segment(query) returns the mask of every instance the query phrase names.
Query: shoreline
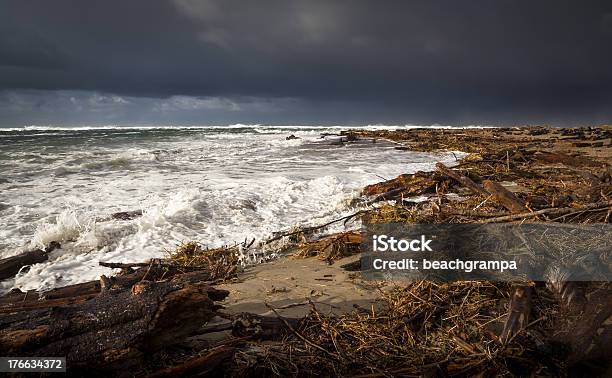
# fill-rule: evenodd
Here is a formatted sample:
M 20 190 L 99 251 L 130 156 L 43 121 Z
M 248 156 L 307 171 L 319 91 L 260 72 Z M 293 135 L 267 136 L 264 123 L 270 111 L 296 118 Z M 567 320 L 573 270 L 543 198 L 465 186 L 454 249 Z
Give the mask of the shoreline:
M 380 371 L 396 374 L 399 360 L 392 358 L 355 367 L 350 348 L 355 340 L 334 340 L 344 334 L 363 337 L 361 346 L 371 351 L 375 344 L 357 329 L 341 327 L 359 319 L 375 329 L 380 326 L 376 313 L 391 314 L 401 310 L 412 322 L 408 330 L 392 331 L 389 337 L 412 337 L 406 345 L 422 355 L 407 354 L 404 373 L 421 374 L 430 369 L 462 374 L 513 372 L 499 365 L 502 360 L 525 358 L 530 369 L 572 369 L 582 361 L 612 349 L 578 350 L 579 339 L 570 336 L 571 331 L 582 336 L 598 330 L 610 315 L 610 287 L 586 286 L 587 293 L 598 293 L 593 305 L 575 309 L 583 318 L 583 327 L 575 325 L 580 315 L 562 316 L 560 310 L 565 302 L 540 285 L 515 287 L 506 283 L 465 283 L 434 285 L 427 283 L 394 284 L 365 282 L 358 273 L 341 268 L 358 262 L 357 237 L 346 233 L 321 236 L 303 228 L 292 235 L 286 257 L 250 268 L 237 275 L 233 255 L 246 245 L 210 250 L 194 247 L 179 252 L 180 260 L 143 264 L 125 264 L 120 275 L 45 293 L 47 299 L 27 298 L 33 294 L 14 292 L 0 298 L 0 317 L 45 308 L 45 301 L 53 308 L 84 309 L 93 304 L 102 309 L 112 296 L 122 303 L 164 285 L 176 285 L 160 297 L 185 292 L 183 311 L 205 303 L 210 312 L 183 317 L 182 322 L 193 322 L 188 331 L 164 336 L 151 360 L 129 354 L 142 349 L 140 338 L 152 338 L 151 325 L 137 330 L 139 337 L 122 340 L 121 353 L 109 343 L 103 350 L 104 359 L 75 349 L 77 336 L 54 348 L 67 354 L 76 367 L 92 364 L 102 371 L 116 364 L 135 363 L 141 376 L 155 372 L 178 373 L 203 355 L 210 356 L 199 367 L 213 366 L 233 374 L 273 371 L 274 364 L 290 370 L 290 364 L 298 364 L 314 375 L 325 366 L 343 374 L 365 374 Z M 580 129 L 534 128 L 449 129 L 353 130 L 341 133 L 349 138 L 389 139 L 413 151 L 464 151 L 468 153 L 452 170 L 440 165 L 436 171 L 407 174 L 363 188 L 363 200 L 378 205 L 360 215 L 364 222 L 472 223 L 524 221 L 579 223 L 610 222 L 612 127 Z M 521 332 L 529 326 L 541 340 L 552 340 L 552 330 L 568 333 L 563 341 L 574 348 L 562 362 L 541 361 L 531 333 Z M 25 329 L 23 324 L 11 323 L 0 331 L 0 339 L 10 345 L 2 351 L 15 355 L 38 350 L 27 337 L 54 340 L 47 330 L 15 339 L 14 332 Z M 538 324 L 524 323 L 508 327 L 514 308 L 525 304 L 516 296 L 519 291 L 537 291 L 542 303 L 529 304 L 529 311 L 537 314 Z M 281 355 L 261 362 L 261 366 L 252 366 L 237 357 L 237 352 L 256 360 L 285 342 L 297 349 L 294 359 Z M 170 363 L 158 358 L 170 344 L 189 345 L 190 353 L 174 355 Z M 418 304 L 424 288 L 450 302 L 444 306 L 434 298 L 417 306 L 404 302 L 408 296 Z M 251 324 L 247 336 L 241 335 L 244 311 L 260 321 L 259 331 Z M 444 317 L 466 315 L 469 311 L 481 324 L 444 322 Z M 151 302 L 152 318 L 158 318 L 167 312 L 164 299 Z M 265 344 L 259 341 L 268 320 L 273 331 Z M 90 325 L 96 332 L 117 327 L 117 323 Z M 390 355 L 399 347 L 396 340 L 380 348 Z M 232 356 L 230 363 L 211 358 L 221 351 Z M 118 324 L 129 325 L 151 315 L 141 315 Z M 512 348 L 512 342 L 530 352 L 518 352 Z M 226 308 L 215 311 L 211 299 Z M 208 302 L 194 293 L 208 292 Z M 314 332 L 312 324 L 318 324 L 325 332 Z M 427 200 L 415 202 L 412 198 L 426 196 Z M 430 339 L 446 334 L 446 339 L 434 341 Z M 496 350 L 487 355 L 484 346 Z M 440 350 L 447 351 L 446 359 L 441 358 Z M 557 214 L 549 209 L 566 211 Z

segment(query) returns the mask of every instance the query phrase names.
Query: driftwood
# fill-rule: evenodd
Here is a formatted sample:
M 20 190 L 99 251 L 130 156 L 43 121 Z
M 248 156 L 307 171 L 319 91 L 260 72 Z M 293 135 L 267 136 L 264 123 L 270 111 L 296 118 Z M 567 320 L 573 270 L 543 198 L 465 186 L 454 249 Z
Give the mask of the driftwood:
M 101 266 L 106 267 L 113 269 L 127 269 L 135 267 L 145 267 L 150 265 L 155 262 L 135 263 L 123 263 L 103 262 L 99 262 L 100 267 Z
M 533 287 L 524 285 L 523 285 L 516 288 L 510 301 L 508 313 L 500 338 L 500 341 L 505 344 L 516 334 L 527 326 L 531 310 Z
M 220 346 L 200 356 L 197 356 L 186 360 L 179 364 L 156 372 L 148 376 L 148 378 L 177 377 L 190 377 L 195 375 L 202 376 L 213 376 L 221 371 L 220 366 L 225 362 L 229 361 L 235 352 L 235 348 L 230 346 Z
M 283 238 L 286 237 L 302 234 L 309 234 L 321 229 L 344 220 L 344 224 L 348 223 L 349 220 L 357 216 L 368 212 L 365 210 L 361 210 L 354 213 L 331 221 L 321 225 L 315 226 L 311 226 L 301 227 L 296 231 L 285 233 L 278 234 L 275 236 L 263 242 L 264 245 Z
M 519 199 L 511 192 L 498 183 L 486 179 L 483 183 L 484 188 L 492 195 L 495 200 L 501 204 L 510 211 L 514 213 L 523 212 L 526 208 L 524 203 Z
M 612 200 L 608 201 L 604 201 L 590 204 L 576 208 L 571 207 L 559 208 L 550 208 L 542 209 L 537 211 L 521 213 L 487 219 L 482 222 L 488 223 L 509 221 L 526 218 L 532 218 L 541 215 L 561 216 L 581 212 L 608 208 L 612 206 Z
M 443 163 L 439 162 L 435 164 L 439 173 L 447 177 L 451 178 L 472 191 L 474 194 L 479 195 L 487 196 L 490 194 L 487 191 L 468 177 L 460 174 L 457 172 L 447 167 Z
M 542 162 L 549 163 L 558 163 L 563 164 L 567 166 L 573 167 L 598 166 L 598 164 L 593 160 L 583 156 L 572 156 L 558 152 L 538 151 L 534 155 L 537 160 Z
M 593 292 L 590 296 L 582 311 L 580 312 L 574 325 L 566 334 L 559 335 L 561 340 L 569 343 L 572 347 L 572 351 L 568 359 L 568 363 L 580 365 L 581 361 L 587 361 L 587 367 L 589 362 L 605 366 L 612 358 L 612 324 L 609 323 L 612 316 L 612 287 L 609 283 L 605 283 L 602 288 Z M 601 376 L 609 375 L 610 371 L 605 372 L 601 372 Z
M 91 281 L 83 283 L 77 284 L 54 289 L 44 292 L 39 292 L 32 290 L 24 293 L 18 290 L 13 291 L 4 296 L 0 297 L 0 313 L 4 313 L 14 311 L 19 309 L 23 310 L 36 308 L 47 307 L 52 304 L 58 306 L 83 302 L 97 296 L 101 291 L 101 281 Z M 110 288 L 115 290 L 128 289 L 133 285 L 141 281 L 148 280 L 152 281 L 164 279 L 169 279 L 180 274 L 182 279 L 190 282 L 203 281 L 210 281 L 210 273 L 206 270 L 195 270 L 191 273 L 189 268 L 180 268 L 166 265 L 148 264 L 131 273 L 107 278 L 110 282 Z
M 106 288 L 102 294 L 77 303 L 60 303 L 56 300 L 42 300 L 36 308 L 13 307 L 11 312 L 6 307 L 0 317 L 0 354 L 7 356 L 66 356 L 71 367 L 86 366 L 114 368 L 136 363 L 147 353 L 180 342 L 200 329 L 201 325 L 214 317 L 218 308 L 214 301 L 222 300 L 228 295 L 227 291 L 216 289 L 203 282 L 194 283 L 192 279 L 179 277 L 179 279 L 161 282 L 141 281 L 126 289 Z
M 0 260 L 0 280 L 3 280 L 14 277 L 24 267 L 30 265 L 47 261 L 49 253 L 55 249 L 60 247 L 59 243 L 55 242 L 51 242 L 47 248 L 43 250 L 41 249 L 37 249 L 32 251 L 28 251 L 15 256 L 10 257 Z
M 233 317 L 231 328 L 233 337 L 249 337 L 264 340 L 278 340 L 290 334 L 292 328 L 297 328 L 301 319 L 289 318 L 269 317 L 248 313 L 241 313 Z

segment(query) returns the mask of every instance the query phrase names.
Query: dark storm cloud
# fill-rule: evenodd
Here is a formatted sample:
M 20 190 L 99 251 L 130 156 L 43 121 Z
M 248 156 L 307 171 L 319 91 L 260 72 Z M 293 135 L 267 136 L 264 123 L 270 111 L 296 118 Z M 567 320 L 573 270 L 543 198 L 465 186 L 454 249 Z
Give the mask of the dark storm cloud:
M 17 123 L 19 119 L 70 121 L 70 110 L 79 122 L 89 122 L 99 116 L 93 96 L 132 99 L 103 109 L 116 122 L 132 122 L 140 116 L 143 122 L 179 122 L 234 121 L 257 117 L 251 121 L 316 123 L 369 122 L 406 123 L 605 122 L 612 116 L 612 3 L 608 1 L 326 1 L 150 1 L 142 1 L 2 1 L 0 12 L 0 85 L 5 103 L 0 105 L 5 118 Z M 174 108 L 177 99 L 190 98 L 196 106 L 188 109 Z

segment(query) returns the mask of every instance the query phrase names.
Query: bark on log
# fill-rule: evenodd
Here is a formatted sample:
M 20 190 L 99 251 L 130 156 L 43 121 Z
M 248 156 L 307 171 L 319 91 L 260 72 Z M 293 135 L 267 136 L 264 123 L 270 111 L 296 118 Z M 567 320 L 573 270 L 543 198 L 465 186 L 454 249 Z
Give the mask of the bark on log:
M 130 290 L 107 290 L 104 294 L 77 304 L 59 304 L 54 301 L 40 301 L 48 307 L 29 309 L 18 309 L 0 314 L 0 354 L 7 356 L 66 356 L 70 366 L 103 366 L 111 369 L 129 363 L 137 363 L 144 352 L 150 352 L 182 341 L 188 336 L 198 331 L 203 324 L 214 317 L 219 307 L 214 302 L 225 298 L 229 292 L 213 288 L 205 283 L 195 283 L 178 279 L 164 282 L 141 281 L 133 285 Z
M 3 259 L 0 260 L 0 280 L 3 280 L 14 277 L 24 266 L 45 262 L 48 258 L 48 254 L 55 249 L 60 247 L 59 243 L 51 242 L 45 250 L 39 249 L 31 251 L 25 252 L 21 254 Z
M 217 370 L 223 362 L 227 362 L 235 352 L 235 348 L 231 347 L 223 346 L 210 351 L 202 356 L 198 356 L 188 359 L 180 364 L 156 372 L 148 376 L 148 378 L 179 377 L 205 376 L 209 375 L 214 376 L 214 372 L 219 373 L 221 370 Z
M 26 293 L 22 292 L 12 292 L 4 296 L 0 297 L 0 313 L 37 308 L 43 308 L 52 305 L 62 305 L 79 303 L 90 299 L 98 295 L 101 291 L 100 281 L 99 280 L 53 289 L 46 292 L 39 292 L 32 290 Z M 184 282 L 201 282 L 210 281 L 210 274 L 207 270 L 202 270 L 186 273 L 180 268 L 167 266 L 151 265 L 152 266 L 142 267 L 134 272 L 129 274 L 113 276 L 109 278 L 111 285 L 111 289 L 123 289 L 128 288 L 138 282 L 145 280 L 154 281 L 164 279 L 169 279 L 179 274 Z
M 447 177 L 451 178 L 469 189 L 477 195 L 489 196 L 488 192 L 468 177 L 460 174 L 451 169 L 446 167 L 443 163 L 439 162 L 435 164 L 439 173 Z
M 484 188 L 492 195 L 494 199 L 506 208 L 514 213 L 524 212 L 526 208 L 524 202 L 519 199 L 511 192 L 498 183 L 486 179 L 483 183 Z

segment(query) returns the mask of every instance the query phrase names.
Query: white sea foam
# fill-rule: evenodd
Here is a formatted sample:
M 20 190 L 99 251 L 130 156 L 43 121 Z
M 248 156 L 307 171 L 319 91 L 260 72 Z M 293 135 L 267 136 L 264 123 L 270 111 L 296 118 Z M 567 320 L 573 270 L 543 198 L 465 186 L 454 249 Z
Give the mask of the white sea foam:
M 213 247 L 254 238 L 259 241 L 299 224 L 314 225 L 323 223 L 355 211 L 347 206 L 363 185 L 409 172 L 433 169 L 436 161 L 455 162 L 453 152 L 438 155 L 395 150 L 392 143 L 366 141 L 341 146 L 331 145 L 329 138 L 320 138 L 321 132 L 337 132 L 339 128 L 312 128 L 296 126 L 270 129 L 260 125 L 234 125 L 230 128 L 145 129 L 133 128 L 84 129 L 63 128 L 60 134 L 31 135 L 26 133 L 0 140 L 0 169 L 3 179 L 0 183 L 0 257 L 11 256 L 25 249 L 46 246 L 52 241 L 59 241 L 63 247 L 51 253 L 49 261 L 32 266 L 30 270 L 0 284 L 0 290 L 18 287 L 22 289 L 46 289 L 95 279 L 111 271 L 98 265 L 98 261 L 137 262 L 163 256 L 180 242 L 194 240 Z M 143 216 L 131 220 L 109 220 L 112 212 L 142 210 Z M 242 258 L 245 263 L 260 261 L 274 256 L 267 251 L 258 255 L 245 254 Z M 292 133 L 301 139 L 284 140 Z

